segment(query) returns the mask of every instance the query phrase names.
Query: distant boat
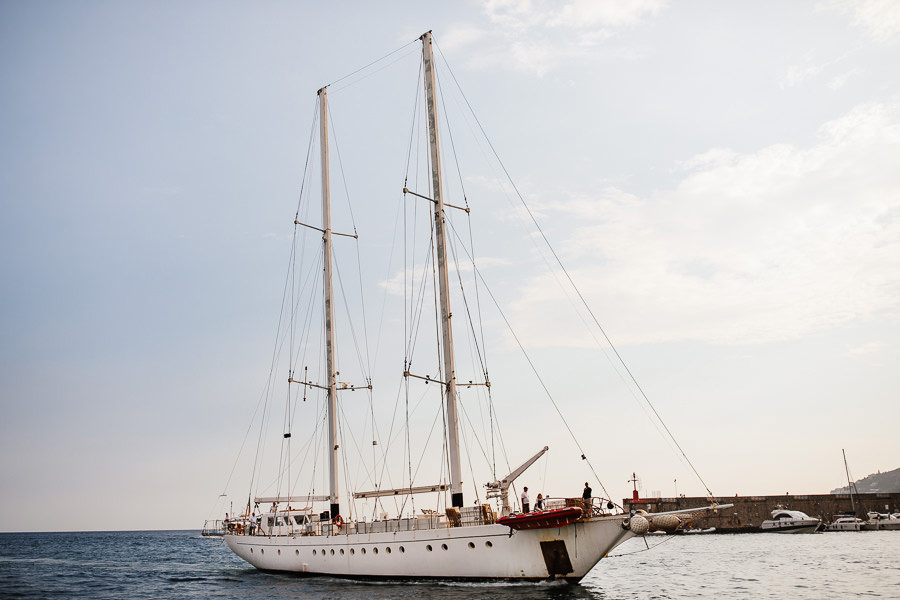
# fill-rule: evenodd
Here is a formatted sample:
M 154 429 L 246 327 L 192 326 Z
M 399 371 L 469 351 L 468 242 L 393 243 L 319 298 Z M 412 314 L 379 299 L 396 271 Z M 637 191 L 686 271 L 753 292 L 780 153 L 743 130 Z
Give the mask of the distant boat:
M 703 528 L 681 529 L 677 530 L 676 533 L 686 535 L 692 535 L 713 533 L 716 531 L 716 527 L 711 527 L 707 528 Z
M 816 531 L 821 524 L 821 520 L 817 518 L 811 517 L 801 511 L 789 510 L 780 508 L 776 508 L 772 513 L 772 518 L 763 522 L 760 527 L 761 531 L 765 532 L 788 533 L 812 533 Z
M 825 527 L 825 531 L 860 531 L 866 522 L 863 520 L 855 516 L 841 516 L 836 518 L 829 524 Z
M 868 519 L 863 527 L 864 530 L 900 530 L 900 513 L 889 514 L 874 512 L 868 512 L 867 515 Z

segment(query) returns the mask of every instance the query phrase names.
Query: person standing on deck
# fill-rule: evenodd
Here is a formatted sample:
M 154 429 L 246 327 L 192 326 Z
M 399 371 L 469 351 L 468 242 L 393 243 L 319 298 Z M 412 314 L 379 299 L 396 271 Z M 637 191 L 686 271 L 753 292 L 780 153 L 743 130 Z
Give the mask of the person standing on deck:
M 528 494 L 528 488 L 524 487 L 521 495 L 522 509 L 523 513 L 527 513 L 530 512 L 530 502 Z
M 583 492 L 583 509 L 586 516 L 590 515 L 591 510 L 592 496 L 592 489 L 586 481 L 585 486 Z

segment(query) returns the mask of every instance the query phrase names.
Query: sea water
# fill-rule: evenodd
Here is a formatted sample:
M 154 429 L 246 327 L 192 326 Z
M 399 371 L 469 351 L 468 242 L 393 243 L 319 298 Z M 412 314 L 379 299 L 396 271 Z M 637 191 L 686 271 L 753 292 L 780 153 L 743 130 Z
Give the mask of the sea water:
M 564 599 L 787 598 L 810 599 L 859 597 L 900 598 L 900 531 L 864 532 L 834 532 L 815 534 L 759 534 L 659 536 L 629 540 L 601 562 L 577 585 L 553 583 L 475 583 L 357 582 L 325 577 L 305 578 L 259 572 L 232 554 L 220 539 L 202 537 L 195 531 L 147 532 L 31 533 L 0 534 L 0 598 L 184 599 L 209 598 L 242 600 L 335 598 L 358 599 L 412 599 L 419 598 L 467 600 L 483 599 Z

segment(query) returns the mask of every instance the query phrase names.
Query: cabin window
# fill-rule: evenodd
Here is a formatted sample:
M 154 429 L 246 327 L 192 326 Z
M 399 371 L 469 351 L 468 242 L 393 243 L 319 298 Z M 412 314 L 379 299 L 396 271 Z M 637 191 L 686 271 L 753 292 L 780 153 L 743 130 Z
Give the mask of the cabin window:
M 275 525 L 277 526 L 281 526 L 285 524 L 284 523 L 282 517 L 278 516 L 280 517 L 276 517 Z
M 378 554 L 378 548 L 377 547 L 373 548 L 373 554 Z
M 426 550 L 429 552 L 433 551 L 432 550 L 432 546 L 429 544 L 430 545 L 426 545 Z
M 334 549 L 331 549 L 330 552 L 331 555 L 334 555 L 335 554 Z
M 345 552 L 344 549 L 340 549 L 340 555 L 344 555 Z
M 366 554 L 366 550 L 367 549 L 363 548 L 362 547 L 361 552 L 364 556 Z
M 442 549 L 446 551 L 447 549 L 448 551 L 448 547 L 447 544 L 442 544 Z
M 351 548 L 350 550 L 350 554 L 351 556 L 355 555 L 355 549 Z
M 475 548 L 475 544 L 473 542 L 469 542 L 468 545 L 468 546 L 470 549 L 474 549 Z
M 303 517 L 300 515 L 295 515 L 294 518 L 295 523 L 298 525 L 302 525 L 303 523 Z
M 390 547 L 386 547 L 385 551 L 386 551 L 389 555 L 392 551 Z
M 485 546 L 488 548 L 491 548 L 493 546 L 492 542 L 488 540 L 488 541 L 485 542 Z
M 400 552 L 403 553 L 405 552 L 405 550 L 404 546 L 400 546 L 399 549 Z
M 274 525 L 274 518 L 272 517 L 268 517 L 267 520 L 268 526 L 271 527 Z

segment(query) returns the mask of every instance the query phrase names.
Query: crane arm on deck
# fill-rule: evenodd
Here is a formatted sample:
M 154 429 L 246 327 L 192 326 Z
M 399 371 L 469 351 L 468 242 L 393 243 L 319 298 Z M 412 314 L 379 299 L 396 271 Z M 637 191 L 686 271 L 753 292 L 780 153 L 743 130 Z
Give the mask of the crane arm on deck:
M 496 497 L 499 493 L 502 503 L 502 515 L 505 516 L 511 513 L 508 496 L 508 489 L 514 480 L 549 450 L 549 446 L 546 446 L 537 453 L 511 472 L 505 477 L 499 480 L 485 484 L 488 489 L 489 497 Z

